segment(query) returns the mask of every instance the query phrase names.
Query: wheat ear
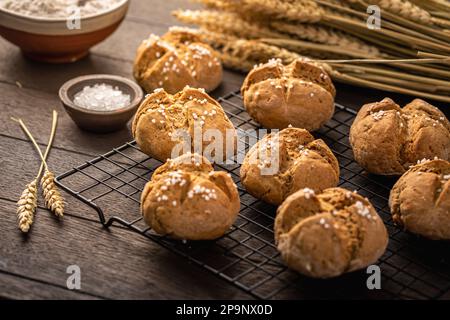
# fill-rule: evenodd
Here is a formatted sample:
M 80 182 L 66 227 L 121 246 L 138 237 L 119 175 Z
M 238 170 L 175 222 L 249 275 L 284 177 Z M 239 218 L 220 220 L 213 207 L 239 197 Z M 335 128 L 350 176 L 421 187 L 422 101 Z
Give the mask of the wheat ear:
M 18 120 L 22 128 L 28 136 L 31 141 L 36 149 L 42 161 L 38 176 L 39 177 L 43 169 L 45 169 L 43 175 L 41 179 L 41 184 L 46 207 L 54 213 L 57 217 L 62 217 L 64 213 L 64 199 L 59 191 L 59 190 L 54 182 L 54 175 L 49 169 L 47 164 L 46 159 L 51 148 L 56 130 L 58 114 L 54 109 L 53 113 L 53 117 L 51 133 L 48 145 L 44 156 L 42 153 L 34 138 L 26 126 L 24 122 L 20 119 Z
M 275 30 L 288 33 L 301 39 L 319 43 L 344 47 L 356 51 L 364 53 L 368 56 L 376 57 L 380 57 L 381 55 L 377 47 L 370 45 L 359 39 L 337 30 L 327 27 L 314 24 L 293 24 L 277 21 L 270 24 Z
M 203 28 L 213 32 L 223 33 L 245 38 L 258 38 L 265 37 L 272 38 L 285 37 L 281 33 L 275 32 L 263 25 L 247 21 L 237 14 L 233 12 L 206 10 L 176 10 L 171 13 L 179 20 L 184 23 L 191 24 L 195 24 Z
M 34 219 L 34 215 L 37 205 L 37 177 L 32 182 L 27 185 L 24 191 L 23 191 L 19 200 L 17 203 L 18 206 L 17 211 L 18 227 L 22 232 L 27 233 L 32 225 Z
M 423 9 L 409 1 L 405 0 L 377 0 L 376 3 L 382 8 L 386 10 L 399 15 L 410 20 L 429 25 L 433 25 L 432 18 L 429 12 Z
M 206 7 L 235 12 L 244 14 L 247 17 L 257 17 L 262 15 L 266 17 L 285 20 L 301 22 L 309 22 L 313 23 L 319 21 L 324 13 L 321 7 L 319 6 L 311 0 L 298 0 L 294 1 L 290 0 L 197 0 L 196 2 L 203 3 Z

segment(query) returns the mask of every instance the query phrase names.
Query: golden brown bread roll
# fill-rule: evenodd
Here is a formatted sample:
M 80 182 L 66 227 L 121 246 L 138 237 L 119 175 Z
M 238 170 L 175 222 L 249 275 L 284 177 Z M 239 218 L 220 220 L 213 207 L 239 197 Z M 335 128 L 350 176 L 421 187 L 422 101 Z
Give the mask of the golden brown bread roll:
M 409 231 L 434 240 L 450 240 L 450 162 L 443 160 L 424 160 L 418 164 L 410 168 L 405 174 L 401 176 L 392 189 L 390 195 L 389 203 L 394 222 L 402 226 Z
M 386 249 L 388 241 L 387 231 L 381 219 L 369 201 L 356 193 L 340 188 L 327 188 L 323 193 L 315 194 L 313 190 L 307 188 L 298 191 L 287 198 L 278 209 L 274 227 L 276 243 L 283 259 L 290 268 L 308 276 L 318 278 L 330 278 L 365 267 L 376 262 Z
M 208 240 L 220 237 L 230 228 L 237 216 L 240 207 L 239 196 L 236 186 L 228 173 L 220 171 L 214 171 L 210 162 L 204 157 L 194 154 L 186 154 L 175 159 L 169 160 L 154 172 L 151 181 L 146 184 L 141 196 L 141 211 L 145 221 L 157 234 L 166 235 L 176 239 L 195 240 Z
M 279 60 L 272 59 L 268 63 L 257 66 L 248 74 L 241 89 L 245 107 L 250 116 L 264 127 L 282 129 L 290 125 L 310 131 L 317 130 L 332 117 L 334 110 L 335 89 L 329 76 L 321 67 L 306 60 L 297 60 L 286 66 Z
M 209 45 L 202 43 L 194 33 L 183 31 L 183 28 L 174 28 L 160 38 L 155 35 L 151 35 L 148 39 L 144 40 L 138 49 L 134 64 L 133 74 L 138 83 L 143 87 L 145 91 L 150 92 L 158 88 L 163 88 L 168 92 L 174 94 L 182 89 L 187 85 L 199 88 L 203 88 L 208 91 L 214 90 L 220 83 L 222 79 L 222 67 L 217 54 Z
M 420 99 L 416 99 L 402 108 L 389 98 L 382 99 L 382 101 L 363 105 L 350 129 L 350 141 L 356 161 L 369 172 L 382 175 L 401 175 L 412 165 L 425 158 L 430 159 L 437 157 L 448 161 L 450 157 L 450 124 L 443 113 L 435 107 Z
M 219 150 L 223 155 L 221 160 L 233 155 L 236 147 L 237 135 L 233 125 L 224 112 L 220 104 L 201 89 L 186 87 L 175 95 L 169 94 L 162 89 L 158 89 L 153 93 L 148 95 L 141 104 L 134 118 L 132 125 L 132 133 L 141 150 L 150 156 L 162 161 L 172 157 L 172 152 L 177 151 L 173 157 L 177 157 L 183 153 L 178 147 L 182 145 L 184 141 L 188 141 L 185 136 L 179 133 L 186 133 L 190 134 L 189 152 L 196 152 L 205 154 L 209 145 L 213 143 L 203 135 L 209 129 L 215 129 L 222 136 L 222 144 Z M 211 156 L 215 158 L 221 156 L 212 149 Z M 203 150 L 195 150 L 195 146 L 201 146 Z
M 251 148 L 245 157 L 240 170 L 241 182 L 249 193 L 258 198 L 272 204 L 278 205 L 289 195 L 302 188 L 308 187 L 317 191 L 336 186 L 339 181 L 339 167 L 338 162 L 333 153 L 321 139 L 315 139 L 307 130 L 296 128 L 286 128 L 275 134 L 271 133 L 263 138 Z M 264 172 L 268 169 L 275 169 L 270 172 Z

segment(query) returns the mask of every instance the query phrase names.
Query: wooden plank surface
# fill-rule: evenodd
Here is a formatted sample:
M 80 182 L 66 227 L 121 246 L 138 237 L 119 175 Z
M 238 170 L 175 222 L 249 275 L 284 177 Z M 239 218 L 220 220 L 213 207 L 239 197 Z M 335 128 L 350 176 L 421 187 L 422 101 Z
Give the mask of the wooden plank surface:
M 112 37 L 92 50 L 90 56 L 74 64 L 64 65 L 51 65 L 36 63 L 25 59 L 17 48 L 4 40 L 0 40 L 0 108 L 0 175 L 0 205 L 2 213 L 0 220 L 0 231 L 2 238 L 0 249 L 0 297 L 17 299 L 46 298 L 88 299 L 105 298 L 119 299 L 124 298 L 146 299 L 151 298 L 219 299 L 250 298 L 250 296 L 152 242 L 121 227 L 113 227 L 108 231 L 101 227 L 96 214 L 91 208 L 66 195 L 67 211 L 63 221 L 59 222 L 44 209 L 38 208 L 35 222 L 28 237 L 22 237 L 16 226 L 15 202 L 26 184 L 32 180 L 38 167 L 38 158 L 20 128 L 10 120 L 10 116 L 21 117 L 27 122 L 40 145 L 45 144 L 48 139 L 51 111 L 56 108 L 60 114 L 58 132 L 49 161 L 52 170 L 61 173 L 131 139 L 129 129 L 106 135 L 88 133 L 77 128 L 61 107 L 57 92 L 62 83 L 78 75 L 94 73 L 107 73 L 120 75 L 131 78 L 132 60 L 138 43 L 151 32 L 161 34 L 166 32 L 169 12 L 165 6 L 147 6 L 150 1 L 132 1 L 130 17 Z M 69 264 L 78 264 L 82 271 L 82 292 L 67 290 L 65 284 L 68 275 L 65 271 Z M 216 96 L 238 89 L 243 76 L 226 71 L 226 81 L 216 92 Z M 142 16 L 131 16 L 133 12 L 151 15 L 144 20 L 153 20 L 148 24 L 142 24 Z
M 19 49 L 0 38 L 0 177 L 0 232 L 1 236 L 0 255 L 0 298 L 24 299 L 43 298 L 83 299 L 161 298 L 184 298 L 188 299 L 209 298 L 227 299 L 250 298 L 247 294 L 186 261 L 147 239 L 121 227 L 113 227 L 108 231 L 102 228 L 94 211 L 77 200 L 66 195 L 67 211 L 63 221 L 59 222 L 44 209 L 38 208 L 35 223 L 28 237 L 21 235 L 16 226 L 15 203 L 25 185 L 33 179 L 38 166 L 38 158 L 20 128 L 9 119 L 13 116 L 23 118 L 29 125 L 38 142 L 43 146 L 48 138 L 52 110 L 56 108 L 60 113 L 58 132 L 49 161 L 50 166 L 56 174 L 64 172 L 131 139 L 128 128 L 108 135 L 94 134 L 80 130 L 62 109 L 57 93 L 59 88 L 65 81 L 80 75 L 96 73 L 116 74 L 131 78 L 132 63 L 137 45 L 151 33 L 162 34 L 173 24 L 178 24 L 170 14 L 171 10 L 179 8 L 194 8 L 199 5 L 183 0 L 159 1 L 132 0 L 128 16 L 119 29 L 108 39 L 94 48 L 88 57 L 74 64 L 62 65 L 51 65 L 32 62 L 23 57 Z M 410 97 L 341 85 L 337 85 L 338 92 L 337 101 L 356 109 L 365 103 L 387 96 L 393 97 L 401 102 L 408 101 Z M 212 95 L 217 97 L 240 88 L 244 75 L 226 70 L 223 83 Z M 72 264 L 80 265 L 82 272 L 82 291 L 67 290 L 65 283 L 67 278 L 66 267 Z M 111 204 L 121 209 L 121 204 Z

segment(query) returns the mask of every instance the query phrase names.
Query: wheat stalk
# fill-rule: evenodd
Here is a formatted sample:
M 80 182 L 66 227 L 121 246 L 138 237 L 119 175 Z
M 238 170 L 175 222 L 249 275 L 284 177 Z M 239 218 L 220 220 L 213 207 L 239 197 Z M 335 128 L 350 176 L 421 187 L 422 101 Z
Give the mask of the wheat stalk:
M 429 11 L 449 11 L 450 9 L 450 3 L 446 0 L 426 0 L 428 1 L 420 0 L 409 0 L 413 3 L 420 7 Z
M 310 24 L 308 25 L 292 25 L 282 22 L 276 22 L 271 25 L 280 31 L 297 35 L 300 38 L 305 38 L 321 44 L 315 45 L 303 42 L 297 43 L 294 50 L 302 53 L 306 53 L 315 57 L 329 57 L 332 52 L 338 53 L 345 57 L 354 57 L 358 58 L 379 57 L 380 53 L 376 47 L 367 45 L 362 41 L 335 31 L 330 28 L 321 27 Z M 272 39 L 285 39 L 280 41 L 288 42 L 292 40 L 285 34 L 273 31 L 269 28 L 259 23 L 252 23 L 241 18 L 241 16 L 232 12 L 222 12 L 207 10 L 200 10 L 196 11 L 188 10 L 178 10 L 173 12 L 173 15 L 182 22 L 190 24 L 195 24 L 211 32 L 221 33 L 251 39 L 259 39 L 263 38 Z
M 54 182 L 54 175 L 49 169 L 47 164 L 46 159 L 51 148 L 56 130 L 57 122 L 57 113 L 54 109 L 53 116 L 51 133 L 47 147 L 44 156 L 31 133 L 23 121 L 20 119 L 17 120 L 24 131 L 33 144 L 39 155 L 42 161 L 37 178 L 38 179 L 41 174 L 43 169 L 45 169 L 44 173 L 41 179 L 41 184 L 46 207 L 54 213 L 57 217 L 62 217 L 64 213 L 64 199 L 61 194 L 59 190 Z
M 382 8 L 392 13 L 397 14 L 403 17 L 413 21 L 429 25 L 433 25 L 432 17 L 430 13 L 424 9 L 423 9 L 409 1 L 405 0 L 372 0 L 371 2 L 378 5 Z
M 418 90 L 407 89 L 401 86 L 387 84 L 383 81 L 377 81 L 364 79 L 353 74 L 343 74 L 337 71 L 333 71 L 332 76 L 335 79 L 345 83 L 354 84 L 371 88 L 378 89 L 386 91 L 395 92 L 409 95 L 417 97 L 421 97 L 431 99 L 438 100 L 446 102 L 450 102 L 450 97 L 436 94 L 432 94 Z
M 398 15 L 389 11 L 384 10 L 382 14 L 383 19 L 382 22 L 383 28 L 388 28 L 402 34 L 406 34 L 434 42 L 440 41 L 441 44 L 446 44 L 449 39 L 448 35 L 433 26 L 424 25 Z M 313 0 L 317 3 L 324 7 L 326 13 L 332 15 L 337 13 L 341 16 L 345 16 L 346 19 L 356 18 L 361 21 L 365 21 L 367 18 L 366 8 L 372 3 L 361 0 L 346 0 L 353 4 L 353 7 L 349 7 L 341 4 L 336 4 L 327 0 Z M 435 22 L 443 24 L 442 18 Z
M 193 18 L 189 21 L 213 32 L 202 31 L 202 37 L 220 52 L 224 65 L 242 70 L 248 70 L 253 63 L 273 57 L 279 57 L 286 63 L 304 55 L 322 58 L 332 58 L 327 66 L 327 70 L 335 80 L 358 85 L 370 87 L 444 101 L 450 101 L 448 93 L 450 75 L 447 57 L 450 53 L 450 30 L 446 30 L 450 25 L 447 12 L 450 6 L 447 2 L 440 0 L 429 0 L 423 5 L 424 1 L 414 0 L 378 0 L 374 1 L 360 0 L 279 0 L 197 0 L 208 7 L 232 14 L 227 16 L 226 23 L 214 21 L 200 23 Z M 382 28 L 371 30 L 366 25 L 368 3 L 378 4 L 382 9 Z M 319 8 L 312 17 L 306 19 L 304 7 Z M 426 51 L 435 56 L 424 59 L 415 59 L 418 51 Z M 304 10 L 302 14 L 296 16 L 292 13 Z M 222 17 L 218 13 L 214 18 L 218 20 Z M 377 62 L 379 66 L 366 66 Z M 360 60 L 367 57 L 372 62 Z M 349 57 L 358 59 L 348 60 Z
M 283 35 L 273 31 L 262 25 L 249 22 L 243 19 L 237 14 L 233 12 L 223 12 L 207 10 L 177 10 L 171 13 L 179 20 L 184 23 L 191 24 L 195 24 L 209 31 L 223 33 L 248 38 L 255 38 L 268 37 L 272 38 L 283 37 Z
M 34 219 L 34 215 L 37 205 L 37 178 L 30 182 L 26 187 L 22 193 L 20 198 L 17 203 L 18 207 L 17 210 L 18 224 L 19 228 L 22 232 L 27 233 L 32 225 Z
M 403 16 L 395 12 L 384 9 L 382 13 L 383 20 L 382 22 L 383 26 L 395 31 L 417 37 L 433 42 L 438 42 L 442 44 L 447 45 L 450 39 L 449 35 L 445 33 L 442 29 L 435 27 L 437 26 L 446 27 L 450 26 L 450 22 L 448 18 L 444 19 L 433 17 L 431 17 L 432 23 L 426 24 L 418 23 L 408 16 Z M 354 0 L 353 2 L 355 7 L 359 9 L 361 12 L 337 6 L 333 6 L 322 0 L 314 0 L 324 6 L 329 6 L 341 11 L 352 12 L 352 14 L 357 16 L 364 20 L 366 19 L 365 13 L 366 9 L 371 3 L 364 0 Z
M 229 68 L 242 71 L 248 71 L 258 64 L 264 63 L 273 58 L 280 59 L 284 64 L 288 64 L 298 59 L 308 60 L 309 62 L 322 68 L 329 73 L 332 67 L 325 63 L 319 63 L 306 57 L 277 46 L 271 45 L 255 40 L 249 40 L 201 29 L 182 28 L 186 32 L 191 32 L 197 34 L 203 42 L 207 43 L 217 50 L 221 59 L 223 64 Z
M 237 12 L 242 13 L 249 17 L 257 17 L 261 15 L 275 19 L 280 19 L 301 22 L 308 22 L 312 23 L 320 21 L 324 13 L 321 7 L 312 1 L 310 0 L 216 0 L 199 0 L 196 2 L 200 2 L 204 4 L 208 7 L 217 9 Z
M 363 53 L 368 56 L 377 57 L 381 56 L 380 52 L 377 47 L 367 44 L 363 41 L 355 37 L 348 35 L 343 32 L 335 30 L 334 29 L 318 25 L 310 24 L 292 24 L 278 21 L 269 24 L 275 29 L 281 32 L 285 32 L 304 40 L 331 45 L 335 45 Z

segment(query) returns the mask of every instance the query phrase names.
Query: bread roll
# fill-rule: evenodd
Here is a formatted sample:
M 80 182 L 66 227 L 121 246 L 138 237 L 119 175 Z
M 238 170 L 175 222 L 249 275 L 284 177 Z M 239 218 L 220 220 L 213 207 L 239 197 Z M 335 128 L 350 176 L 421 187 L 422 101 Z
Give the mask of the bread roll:
M 236 149 L 237 135 L 233 125 L 218 102 L 205 93 L 203 89 L 185 88 L 173 96 L 162 89 L 158 89 L 153 93 L 147 96 L 137 111 L 132 124 L 132 134 L 140 148 L 145 153 L 161 161 L 165 161 L 169 158 L 176 157 L 186 152 L 197 152 L 208 156 L 211 160 L 215 159 L 219 161 L 223 160 L 234 155 Z M 213 140 L 204 135 L 212 130 L 219 136 L 217 140 Z
M 283 129 L 290 125 L 312 131 L 319 129 L 324 123 L 331 119 L 334 111 L 334 105 L 335 89 L 329 76 L 321 67 L 306 60 L 297 60 L 286 66 L 279 60 L 272 59 L 268 63 L 257 66 L 248 74 L 241 89 L 245 107 L 250 116 L 264 127 L 274 129 Z
M 317 191 L 321 191 L 327 188 L 336 186 L 339 181 L 339 166 L 336 158 L 326 144 L 320 139 L 315 139 L 307 130 L 296 128 L 287 128 L 277 133 L 267 135 L 251 148 L 245 157 L 240 170 L 241 182 L 249 193 L 257 198 L 277 206 L 288 196 L 298 190 L 307 187 Z
M 420 99 L 416 99 L 402 108 L 389 98 L 382 99 L 382 101 L 363 105 L 350 129 L 350 141 L 356 161 L 369 172 L 382 175 L 401 175 L 412 165 L 423 159 L 431 159 L 435 157 L 446 160 L 450 159 L 450 124 L 443 113 L 435 107 Z
M 208 240 L 220 237 L 231 227 L 237 216 L 240 207 L 239 196 L 236 186 L 228 173 L 220 171 L 214 171 L 210 162 L 204 157 L 194 154 L 186 154 L 173 160 L 169 160 L 155 171 L 150 182 L 146 184 L 141 196 L 141 211 L 145 221 L 153 230 L 159 234 L 178 239 L 193 240 Z
M 388 241 L 387 231 L 381 219 L 369 201 L 356 193 L 340 188 L 330 188 L 321 193 L 317 194 L 312 190 L 307 188 L 298 191 L 287 198 L 278 209 L 274 227 L 276 243 L 283 259 L 289 267 L 305 275 L 316 278 L 329 278 L 366 267 L 376 262 L 386 249 Z
M 390 195 L 389 203 L 394 222 L 409 231 L 427 238 L 437 240 L 450 240 L 450 162 L 443 160 L 425 160 L 420 163 L 410 168 L 405 174 L 401 176 L 392 189 Z
M 148 39 L 144 40 L 138 49 L 134 64 L 133 74 L 138 83 L 143 87 L 145 91 L 150 92 L 158 88 L 163 88 L 169 93 L 174 94 L 182 89 L 187 85 L 199 88 L 203 88 L 207 91 L 212 91 L 219 85 L 222 79 L 222 66 L 217 54 L 209 45 L 202 43 L 196 35 L 190 32 L 183 31 L 183 28 L 173 29 L 161 37 L 152 34 Z

